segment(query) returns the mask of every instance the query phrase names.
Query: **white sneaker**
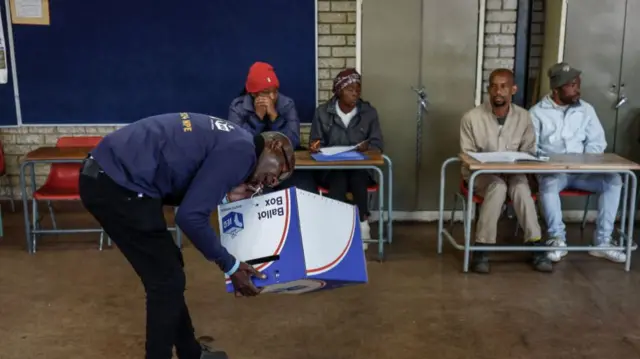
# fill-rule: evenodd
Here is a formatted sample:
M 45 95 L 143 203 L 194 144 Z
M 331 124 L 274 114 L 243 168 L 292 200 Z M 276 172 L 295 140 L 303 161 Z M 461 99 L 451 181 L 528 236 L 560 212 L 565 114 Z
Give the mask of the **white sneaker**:
M 360 222 L 361 236 L 362 241 L 363 239 L 363 249 L 366 251 L 368 248 L 368 243 L 364 242 L 364 240 L 370 240 L 371 238 L 370 231 L 370 227 L 368 221 L 364 221 Z
M 562 258 L 568 254 L 568 251 L 564 250 L 558 250 L 556 251 L 551 251 L 547 253 L 547 257 L 552 261 L 555 262 L 559 262 Z M 567 247 L 566 242 L 565 240 L 559 239 L 551 239 L 546 242 L 547 246 L 563 248 L 563 247 Z
M 595 257 L 604 258 L 617 263 L 621 263 L 625 262 L 627 258 L 626 253 L 622 250 L 608 250 L 606 251 L 590 251 L 589 254 Z M 598 247 L 605 247 L 612 245 L 609 243 L 604 243 L 597 246 Z

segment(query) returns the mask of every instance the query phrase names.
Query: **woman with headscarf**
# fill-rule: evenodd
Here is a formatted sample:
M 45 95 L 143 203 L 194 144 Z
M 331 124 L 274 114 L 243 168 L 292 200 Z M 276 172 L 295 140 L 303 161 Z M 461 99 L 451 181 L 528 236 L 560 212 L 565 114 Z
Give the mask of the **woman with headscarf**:
M 376 109 L 368 102 L 361 99 L 361 75 L 354 69 L 345 69 L 336 76 L 333 83 L 333 90 L 334 96 L 327 102 L 321 105 L 316 109 L 312 123 L 310 137 L 310 151 L 317 152 L 321 147 L 342 146 L 351 146 L 363 143 L 358 147 L 358 151 L 374 150 L 383 151 L 383 138 Z M 371 239 L 370 229 L 368 221 L 369 217 L 367 187 L 371 185 L 374 181 L 368 170 L 330 170 L 321 174 L 319 182 L 329 190 L 328 197 L 342 201 L 346 201 L 346 194 L 351 191 L 355 204 L 358 208 L 361 222 L 361 235 L 363 240 Z M 368 249 L 365 242 L 364 249 Z
M 250 67 L 242 94 L 231 102 L 229 110 L 228 120 L 240 126 L 254 135 L 254 136 L 267 131 L 276 131 L 282 133 L 290 139 L 295 150 L 300 149 L 300 120 L 293 99 L 279 93 L 280 84 L 273 67 L 269 64 L 264 62 L 256 62 Z M 292 186 L 311 192 L 317 193 L 317 187 L 313 175 L 308 171 L 295 171 L 289 179 L 283 182 L 272 190 L 279 190 L 288 188 Z

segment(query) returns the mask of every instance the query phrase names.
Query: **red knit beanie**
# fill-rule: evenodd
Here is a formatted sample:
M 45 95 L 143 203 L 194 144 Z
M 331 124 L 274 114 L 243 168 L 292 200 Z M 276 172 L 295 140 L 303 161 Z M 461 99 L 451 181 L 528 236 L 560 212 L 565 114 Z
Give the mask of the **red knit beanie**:
M 256 62 L 250 67 L 246 83 L 246 89 L 248 93 L 258 93 L 272 87 L 279 88 L 279 82 L 274 70 L 270 64 L 262 62 Z

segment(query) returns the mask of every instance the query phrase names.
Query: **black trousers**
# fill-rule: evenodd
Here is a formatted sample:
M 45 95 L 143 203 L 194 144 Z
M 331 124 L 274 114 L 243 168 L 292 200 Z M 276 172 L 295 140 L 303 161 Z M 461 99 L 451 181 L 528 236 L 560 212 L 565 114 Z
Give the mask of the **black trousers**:
M 368 198 L 367 187 L 374 183 L 367 170 L 331 170 L 321 174 L 321 178 L 320 182 L 329 190 L 327 197 L 337 200 L 347 202 L 346 195 L 350 191 L 352 194 L 354 203 L 358 208 L 361 222 L 370 215 L 368 208 Z
M 104 173 L 98 173 L 95 177 L 80 173 L 79 188 L 82 203 L 97 220 L 122 252 L 142 281 L 146 294 L 146 359 L 171 359 L 174 345 L 179 359 L 200 359 L 201 347 L 196 338 L 184 296 L 186 278 L 183 268 L 184 264 L 182 254 L 167 229 L 161 200 L 138 196 L 134 193 L 118 185 Z

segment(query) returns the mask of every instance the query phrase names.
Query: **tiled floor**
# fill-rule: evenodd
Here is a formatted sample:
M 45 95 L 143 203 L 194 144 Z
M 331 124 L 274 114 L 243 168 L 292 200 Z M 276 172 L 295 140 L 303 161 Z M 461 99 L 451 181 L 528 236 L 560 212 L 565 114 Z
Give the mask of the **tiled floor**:
M 422 224 L 396 224 L 394 244 L 389 248 L 387 262 L 369 262 L 370 284 L 301 296 L 267 295 L 251 299 L 237 299 L 224 292 L 221 272 L 204 260 L 188 242 L 184 251 L 188 281 L 187 298 L 198 334 L 214 336 L 233 358 L 296 359 L 366 359 L 533 358 L 640 358 L 640 266 L 635 262 L 630 273 L 624 272 L 622 265 L 572 252 L 549 275 L 535 272 L 525 263 L 526 255 L 509 253 L 495 255 L 491 275 L 461 274 L 461 255 L 446 244 L 443 256 L 435 254 L 435 226 Z M 5 237 L 0 242 L 0 359 L 142 358 L 144 342 L 144 293 L 136 276 L 117 249 L 97 251 L 98 235 L 45 236 L 36 255 L 26 255 L 21 213 L 5 213 Z M 89 218 L 76 207 L 76 213 L 58 214 L 58 225 L 68 227 L 90 223 Z M 507 225 L 504 232 L 511 233 L 512 225 Z M 581 241 L 576 230 L 574 243 Z

